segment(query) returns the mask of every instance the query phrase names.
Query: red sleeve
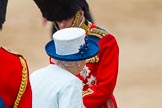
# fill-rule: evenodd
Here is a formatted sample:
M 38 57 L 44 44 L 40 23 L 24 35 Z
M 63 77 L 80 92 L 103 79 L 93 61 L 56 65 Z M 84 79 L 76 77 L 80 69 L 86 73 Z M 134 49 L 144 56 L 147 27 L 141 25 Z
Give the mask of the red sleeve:
M 100 50 L 98 54 L 99 58 L 99 62 L 96 64 L 95 64 L 94 68 L 97 84 L 90 87 L 90 89 L 94 92 L 90 94 L 88 94 L 83 96 L 84 106 L 85 104 L 86 108 L 97 108 L 103 104 L 107 99 L 112 97 L 114 88 L 115 88 L 117 78 L 118 70 L 118 64 L 119 50 L 118 45 L 115 39 L 112 35 L 109 34 L 99 40 Z

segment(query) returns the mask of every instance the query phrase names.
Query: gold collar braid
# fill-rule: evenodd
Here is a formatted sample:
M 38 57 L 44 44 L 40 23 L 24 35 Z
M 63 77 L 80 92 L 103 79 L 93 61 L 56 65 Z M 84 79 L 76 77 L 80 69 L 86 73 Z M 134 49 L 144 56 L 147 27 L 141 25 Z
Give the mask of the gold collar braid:
M 74 19 L 72 23 L 71 27 L 77 27 L 78 26 L 80 17 L 80 13 L 78 11 L 75 15 Z

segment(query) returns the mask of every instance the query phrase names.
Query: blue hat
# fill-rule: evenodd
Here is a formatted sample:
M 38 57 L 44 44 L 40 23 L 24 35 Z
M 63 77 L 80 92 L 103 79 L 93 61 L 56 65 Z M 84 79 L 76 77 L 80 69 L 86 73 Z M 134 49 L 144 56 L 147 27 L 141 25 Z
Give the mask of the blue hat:
M 67 28 L 59 30 L 53 34 L 53 40 L 52 40 L 46 44 L 45 49 L 47 54 L 51 57 L 58 60 L 67 61 L 77 61 L 84 60 L 90 58 L 94 56 L 98 53 L 99 49 L 99 48 L 98 44 L 91 40 L 88 40 L 85 30 L 80 28 L 72 27 L 74 28 Z

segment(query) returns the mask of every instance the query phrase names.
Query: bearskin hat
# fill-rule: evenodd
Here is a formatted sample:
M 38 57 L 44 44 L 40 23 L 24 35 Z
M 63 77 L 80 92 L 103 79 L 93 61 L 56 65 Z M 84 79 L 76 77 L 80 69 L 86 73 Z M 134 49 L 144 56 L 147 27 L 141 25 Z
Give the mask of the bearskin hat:
M 78 10 L 82 8 L 83 10 L 83 11 L 87 12 L 85 11 L 89 12 L 89 8 L 87 3 L 86 0 L 34 0 L 34 1 L 39 8 L 42 13 L 43 17 L 50 21 L 60 21 L 70 18 L 74 16 Z
M 0 29 L 1 31 L 4 21 L 5 23 L 6 18 L 6 14 L 7 8 L 8 0 L 0 0 Z

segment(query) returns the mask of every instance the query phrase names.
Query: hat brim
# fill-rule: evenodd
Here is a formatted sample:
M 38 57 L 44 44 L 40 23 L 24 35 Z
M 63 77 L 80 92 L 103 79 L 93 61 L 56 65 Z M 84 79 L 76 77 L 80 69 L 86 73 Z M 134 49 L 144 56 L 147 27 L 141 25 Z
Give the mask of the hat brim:
M 98 53 L 99 49 L 99 47 L 96 43 L 91 40 L 88 40 L 88 46 L 89 50 L 85 53 L 87 54 L 75 53 L 77 54 L 65 55 L 60 55 L 56 54 L 55 45 L 53 40 L 52 40 L 46 44 L 45 49 L 47 54 L 51 57 L 58 60 L 67 61 L 78 61 L 85 60 L 94 56 Z

